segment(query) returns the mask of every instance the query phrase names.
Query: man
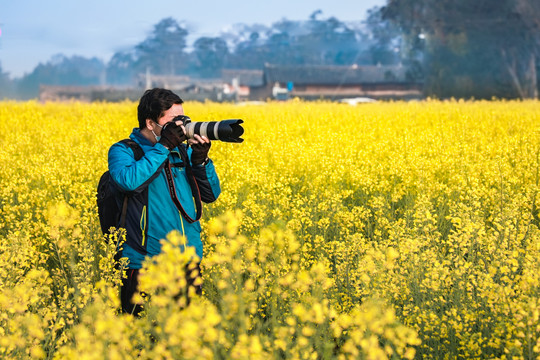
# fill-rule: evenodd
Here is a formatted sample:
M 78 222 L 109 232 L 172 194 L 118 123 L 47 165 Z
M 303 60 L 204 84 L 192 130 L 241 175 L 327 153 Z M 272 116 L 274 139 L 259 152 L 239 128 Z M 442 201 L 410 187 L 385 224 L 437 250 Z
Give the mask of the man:
M 137 291 L 138 273 L 144 259 L 159 254 L 161 250 L 160 240 L 173 230 L 179 230 L 187 239 L 187 245 L 195 248 L 197 256 L 202 260 L 203 248 L 200 236 L 201 228 L 198 219 L 201 209 L 194 205 L 201 201 L 208 203 L 215 201 L 220 193 L 220 184 L 212 161 L 208 157 L 211 142 L 207 137 L 196 135 L 185 144 L 186 138 L 183 122 L 176 117 L 184 115 L 183 99 L 169 90 L 156 88 L 143 93 L 138 106 L 139 128 L 134 128 L 129 138 L 137 143 L 145 154 L 137 161 L 134 150 L 129 146 L 121 142 L 115 144 L 110 148 L 108 158 L 110 176 L 122 197 L 126 194 L 130 195 L 125 216 L 126 240 L 122 247 L 121 256 L 129 259 L 127 278 L 123 280 L 121 291 L 122 308 L 124 312 L 137 314 L 141 311 L 141 307 L 132 303 L 133 294 Z M 200 287 L 196 290 L 200 293 Z

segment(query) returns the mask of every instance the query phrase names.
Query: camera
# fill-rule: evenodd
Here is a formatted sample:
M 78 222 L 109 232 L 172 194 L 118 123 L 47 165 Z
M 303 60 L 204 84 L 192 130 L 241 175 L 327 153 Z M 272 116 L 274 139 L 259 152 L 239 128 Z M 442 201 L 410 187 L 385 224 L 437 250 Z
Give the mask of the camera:
M 229 119 L 217 121 L 203 122 L 191 122 L 190 116 L 180 115 L 173 119 L 173 121 L 181 121 L 185 128 L 187 137 L 191 139 L 193 138 L 195 134 L 202 136 L 206 136 L 209 140 L 219 140 L 225 142 L 240 143 L 245 140 L 239 137 L 244 133 L 244 129 L 240 124 L 244 123 L 242 119 Z

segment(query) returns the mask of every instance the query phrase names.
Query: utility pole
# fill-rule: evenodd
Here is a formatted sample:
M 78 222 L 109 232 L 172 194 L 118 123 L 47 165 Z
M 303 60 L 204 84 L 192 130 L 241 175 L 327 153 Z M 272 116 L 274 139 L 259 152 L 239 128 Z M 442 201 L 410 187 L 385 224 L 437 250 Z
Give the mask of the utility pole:
M 146 69 L 146 89 L 150 89 L 152 86 L 150 70 L 150 66 L 147 66 Z

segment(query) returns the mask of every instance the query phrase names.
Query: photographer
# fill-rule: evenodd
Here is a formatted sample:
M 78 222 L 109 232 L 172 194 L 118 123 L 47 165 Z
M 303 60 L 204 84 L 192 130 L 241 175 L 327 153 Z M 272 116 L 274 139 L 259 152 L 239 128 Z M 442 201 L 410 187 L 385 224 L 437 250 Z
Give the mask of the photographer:
M 207 157 L 212 142 L 205 136 L 194 135 L 191 139 L 187 139 L 181 115 L 184 115 L 183 100 L 169 90 L 156 88 L 143 93 L 138 106 L 138 115 L 139 127 L 134 129 L 130 136 L 137 150 L 143 150 L 139 160 L 133 147 L 121 142 L 115 144 L 110 148 L 108 158 L 110 176 L 117 188 L 120 196 L 127 196 L 128 205 L 123 216 L 127 233 L 126 240 L 121 249 L 121 256 L 129 259 L 127 278 L 123 280 L 121 291 L 122 311 L 138 315 L 142 307 L 132 303 L 131 299 L 137 290 L 139 270 L 145 257 L 151 257 L 160 253 L 161 249 L 160 239 L 164 239 L 169 232 L 176 229 L 187 238 L 187 246 L 193 246 L 200 260 L 203 256 L 203 247 L 200 235 L 201 200 L 206 203 L 214 202 L 221 192 L 219 181 L 212 161 Z M 188 278 L 188 284 L 193 284 L 194 279 Z M 197 285 L 197 293 L 201 293 L 201 286 Z

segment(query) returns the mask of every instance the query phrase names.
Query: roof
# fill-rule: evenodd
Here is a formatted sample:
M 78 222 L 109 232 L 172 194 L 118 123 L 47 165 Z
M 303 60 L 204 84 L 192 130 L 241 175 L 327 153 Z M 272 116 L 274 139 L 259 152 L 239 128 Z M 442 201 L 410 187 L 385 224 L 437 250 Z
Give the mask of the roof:
M 284 83 L 291 82 L 296 85 L 348 85 L 372 83 L 397 83 L 410 82 L 407 78 L 407 72 L 408 68 L 400 65 L 392 66 L 370 65 L 364 66 L 359 65 L 345 66 L 293 65 L 276 65 L 266 64 L 264 70 L 265 80 L 268 85 L 277 82 Z
M 231 84 L 235 78 L 238 79 L 238 85 L 255 86 L 261 86 L 264 84 L 263 79 L 263 70 L 238 69 L 222 69 L 222 80 L 227 83 Z

